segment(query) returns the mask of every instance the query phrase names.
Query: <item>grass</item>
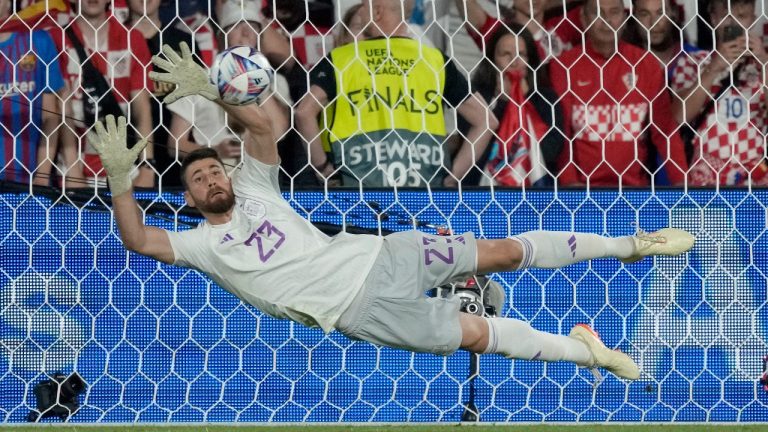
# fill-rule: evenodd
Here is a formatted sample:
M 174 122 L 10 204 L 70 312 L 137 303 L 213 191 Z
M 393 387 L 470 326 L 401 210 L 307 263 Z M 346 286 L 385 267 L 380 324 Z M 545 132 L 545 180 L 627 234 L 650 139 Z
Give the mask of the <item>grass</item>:
M 496 425 L 486 426 L 464 425 L 431 425 L 411 426 L 403 425 L 381 426 L 344 425 L 332 426 L 292 425 L 278 426 L 209 426 L 203 425 L 157 426 L 131 426 L 67 425 L 47 424 L 32 426 L 0 426 L 0 432 L 49 432 L 53 431 L 78 432 L 233 432 L 367 432 L 501 432 L 506 431 L 525 432 L 656 432 L 749 432 L 768 431 L 768 425 L 726 425 L 722 424 L 712 425 L 697 424 L 691 425 L 672 424 L 666 425 L 618 425 L 608 424 L 562 425 L 555 424 L 543 425 Z

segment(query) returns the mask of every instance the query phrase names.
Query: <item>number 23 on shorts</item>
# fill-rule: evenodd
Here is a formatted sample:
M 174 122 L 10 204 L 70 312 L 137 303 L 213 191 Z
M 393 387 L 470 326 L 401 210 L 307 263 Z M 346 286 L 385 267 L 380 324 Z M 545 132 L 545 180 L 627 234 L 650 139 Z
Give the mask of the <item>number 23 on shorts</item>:
M 443 238 L 436 238 L 425 236 L 422 237 L 422 242 L 424 254 L 424 263 L 428 266 L 437 260 L 441 261 L 446 264 L 454 264 L 455 260 L 454 255 L 454 248 L 452 245 L 453 242 L 459 242 L 464 244 L 465 240 L 461 235 L 454 238 L 445 237 Z

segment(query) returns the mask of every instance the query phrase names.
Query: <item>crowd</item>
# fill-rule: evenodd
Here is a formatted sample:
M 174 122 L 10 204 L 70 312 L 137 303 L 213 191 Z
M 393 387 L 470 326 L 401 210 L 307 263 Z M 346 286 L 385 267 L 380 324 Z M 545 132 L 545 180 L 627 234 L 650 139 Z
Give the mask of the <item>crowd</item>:
M 0 181 L 71 188 L 104 186 L 106 175 L 89 141 L 94 122 L 109 114 L 128 116 L 132 138 L 148 137 L 150 143 L 136 164 L 134 186 L 149 188 L 179 187 L 178 169 L 185 154 L 201 146 L 213 148 L 233 168 L 241 156 L 244 126 L 229 118 L 218 105 L 198 96 L 163 105 L 162 98 L 174 89 L 148 79 L 152 58 L 167 44 L 177 49 L 183 41 L 193 48 L 199 63 L 209 66 L 217 52 L 229 46 L 248 45 L 263 51 L 276 71 L 275 84 L 260 102 L 271 118 L 280 152 L 283 182 L 297 186 L 390 187 L 394 186 L 611 187 L 661 185 L 717 186 L 768 185 L 766 156 L 768 56 L 755 0 L 705 0 L 698 36 L 691 31 L 685 4 L 669 0 L 453 0 L 217 0 L 213 2 L 154 0 L 52 0 L 41 2 L 0 0 L 0 83 L 2 87 Z

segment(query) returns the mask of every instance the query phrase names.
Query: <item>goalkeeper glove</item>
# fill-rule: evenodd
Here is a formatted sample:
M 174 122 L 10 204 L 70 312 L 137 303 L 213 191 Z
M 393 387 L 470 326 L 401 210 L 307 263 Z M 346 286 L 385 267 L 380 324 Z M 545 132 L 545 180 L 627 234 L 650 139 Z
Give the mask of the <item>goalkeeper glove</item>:
M 99 155 L 108 177 L 110 189 L 114 197 L 130 191 L 132 185 L 130 174 L 134 167 L 134 163 L 141 152 L 145 147 L 147 143 L 146 139 L 141 140 L 128 150 L 126 143 L 126 117 L 120 116 L 116 123 L 114 115 L 107 115 L 106 120 L 106 129 L 100 121 L 95 123 L 96 135 L 91 137 L 91 143 Z
M 175 84 L 177 88 L 165 97 L 164 102 L 169 104 L 183 97 L 196 94 L 213 101 L 219 98 L 218 88 L 210 82 L 206 69 L 195 62 L 189 47 L 183 41 L 180 45 L 181 55 L 177 53 L 168 45 L 164 45 L 162 52 L 164 53 L 168 60 L 162 58 L 156 55 L 152 57 L 152 63 L 159 68 L 163 69 L 167 72 L 150 72 L 150 78 L 165 83 Z

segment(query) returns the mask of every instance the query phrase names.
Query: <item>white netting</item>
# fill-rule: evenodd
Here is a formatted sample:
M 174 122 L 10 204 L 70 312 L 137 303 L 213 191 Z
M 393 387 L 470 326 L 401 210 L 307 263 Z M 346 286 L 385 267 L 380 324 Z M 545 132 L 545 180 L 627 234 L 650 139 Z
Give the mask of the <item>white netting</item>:
M 80 374 L 87 388 L 74 421 L 166 422 L 229 421 L 458 421 L 474 410 L 482 421 L 768 421 L 764 390 L 758 383 L 766 347 L 766 193 L 758 187 L 766 183 L 765 10 L 763 2 L 619 1 L 555 2 L 380 0 L 341 21 L 353 1 L 216 1 L 209 9 L 194 2 L 127 1 L 74 3 L 50 0 L 42 3 L 0 1 L 9 8 L 0 37 L 0 89 L 2 93 L 0 234 L 0 417 L 6 422 L 22 422 L 36 405 L 34 386 L 56 372 Z M 600 260 L 555 271 L 540 270 L 493 275 L 508 293 L 502 315 L 524 319 L 540 330 L 565 334 L 575 323 L 590 322 L 608 344 L 630 353 L 644 369 L 641 380 L 630 385 L 611 377 L 593 389 L 592 376 L 571 366 L 481 357 L 477 377 L 470 375 L 471 355 L 461 352 L 447 358 L 394 351 L 270 318 L 221 290 L 200 274 L 125 252 L 111 216 L 101 166 L 86 138 L 94 118 L 123 110 L 136 134 L 152 137 L 153 149 L 142 158 L 134 184 L 157 189 L 136 193 L 148 223 L 173 230 L 195 225 L 200 217 L 183 204 L 178 168 L 185 154 L 201 146 L 213 146 L 231 167 L 238 165 L 244 125 L 234 124 L 215 103 L 191 98 L 166 107 L 160 101 L 173 88 L 147 79 L 149 60 L 166 43 L 175 46 L 187 40 L 203 65 L 226 45 L 252 44 L 265 53 L 277 71 L 276 87 L 268 108 L 279 142 L 285 196 L 299 213 L 331 232 L 342 226 L 378 233 L 415 227 L 429 232 L 441 225 L 495 239 L 534 229 L 577 230 L 616 236 L 670 225 L 695 233 L 698 246 L 685 257 L 648 260 L 631 266 Z M 85 54 L 103 80 L 89 72 L 71 38 L 81 40 Z M 403 28 L 401 4 L 414 7 Z

